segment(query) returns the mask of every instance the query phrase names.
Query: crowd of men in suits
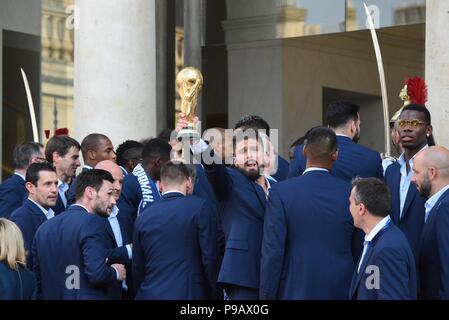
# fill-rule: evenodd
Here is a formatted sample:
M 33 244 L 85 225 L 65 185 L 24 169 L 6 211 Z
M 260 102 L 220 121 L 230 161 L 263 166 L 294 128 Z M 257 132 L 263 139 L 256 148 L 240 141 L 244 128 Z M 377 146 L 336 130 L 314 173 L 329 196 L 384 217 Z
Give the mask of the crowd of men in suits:
M 395 125 L 403 151 L 399 158 L 383 168 L 381 155 L 357 143 L 360 136 L 359 107 L 349 102 L 336 102 L 329 105 L 326 114 L 328 127 L 314 127 L 292 150 L 293 158 L 290 164 L 279 155 L 275 154 L 276 171 L 268 175 L 264 169 L 272 164 L 266 155 L 270 129 L 268 123 L 258 116 L 246 116 L 235 125 L 236 134 L 229 139 L 217 141 L 193 141 L 187 146 L 188 154 L 179 155 L 179 141 L 165 135 L 144 142 L 126 141 L 115 150 L 110 139 L 102 134 L 90 134 L 80 143 L 68 136 L 53 136 L 46 145 L 26 142 L 14 149 L 15 174 L 0 185 L 0 216 L 12 220 L 21 229 L 27 254 L 27 267 L 35 273 L 38 299 L 219 299 L 242 300 L 277 299 L 449 299 L 449 150 L 427 144 L 432 132 L 430 112 L 422 105 L 409 105 L 403 109 Z M 188 124 L 185 117 L 181 115 L 176 132 Z M 81 173 L 76 177 L 81 152 L 84 164 Z M 197 160 L 196 164 L 186 163 L 185 158 Z

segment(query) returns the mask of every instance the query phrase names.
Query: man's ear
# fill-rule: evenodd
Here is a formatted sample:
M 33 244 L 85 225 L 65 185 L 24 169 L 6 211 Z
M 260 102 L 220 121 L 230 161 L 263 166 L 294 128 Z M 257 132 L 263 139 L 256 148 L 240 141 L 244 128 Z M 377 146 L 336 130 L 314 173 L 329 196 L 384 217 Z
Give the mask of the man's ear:
M 96 156 L 96 152 L 93 150 L 87 150 L 87 158 L 90 160 L 95 160 Z
M 30 182 L 26 182 L 25 185 L 26 189 L 28 193 L 29 194 L 33 194 L 35 189 L 35 186 Z
M 86 187 L 84 194 L 89 200 L 93 200 L 95 198 L 95 194 L 96 192 L 94 188 L 87 186 L 89 187 Z
M 52 154 L 53 163 L 55 163 L 59 161 L 61 157 L 55 150 Z
M 339 153 L 338 149 L 336 150 L 332 153 L 331 158 L 333 162 L 337 161 L 338 157 L 338 153 Z
M 432 125 L 429 125 L 427 129 L 426 135 L 429 137 L 431 134 L 432 136 L 433 130 L 433 129 Z
M 306 158 L 307 156 L 308 149 L 306 145 L 304 145 L 303 148 L 302 152 L 304 157 Z
M 162 194 L 164 191 L 163 185 L 160 180 L 157 180 L 156 182 L 159 192 Z

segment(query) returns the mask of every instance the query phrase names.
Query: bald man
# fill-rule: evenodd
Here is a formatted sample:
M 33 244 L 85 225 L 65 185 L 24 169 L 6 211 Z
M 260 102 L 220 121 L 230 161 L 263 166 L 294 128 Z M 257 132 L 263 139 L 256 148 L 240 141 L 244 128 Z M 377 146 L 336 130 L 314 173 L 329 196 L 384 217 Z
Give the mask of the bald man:
M 419 259 L 420 287 L 419 298 L 436 300 L 443 299 L 449 299 L 449 150 L 443 147 L 438 147 L 434 146 L 423 150 L 418 153 L 414 161 L 412 182 L 416 185 L 420 195 L 428 199 L 425 204 L 425 222 L 421 238 L 419 250 Z
M 127 272 L 126 283 L 124 282 L 122 286 L 123 291 L 115 297 L 118 299 L 124 298 L 125 299 L 131 298 L 131 292 L 130 288 L 131 280 L 130 274 L 131 268 L 132 250 L 131 229 L 129 228 L 130 222 L 123 217 L 119 215 L 119 209 L 115 204 L 107 219 L 99 217 L 101 219 L 105 226 L 104 240 L 106 248 L 109 252 L 108 258 L 112 264 L 117 261 L 125 265 Z M 114 180 L 113 184 L 114 192 L 114 197 L 117 201 L 121 194 L 123 178 L 123 173 L 120 167 L 113 161 L 109 160 L 105 160 L 98 163 L 95 167 L 95 169 L 100 169 L 110 172 Z

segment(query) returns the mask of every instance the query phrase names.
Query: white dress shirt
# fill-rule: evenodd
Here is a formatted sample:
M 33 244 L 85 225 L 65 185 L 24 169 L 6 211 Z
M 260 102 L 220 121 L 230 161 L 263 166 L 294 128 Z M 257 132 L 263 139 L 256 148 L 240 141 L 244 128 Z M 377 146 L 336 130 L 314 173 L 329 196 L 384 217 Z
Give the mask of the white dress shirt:
M 380 221 L 378 223 L 371 231 L 368 235 L 365 235 L 364 242 L 364 247 L 360 262 L 358 266 L 357 273 L 359 273 L 360 269 L 361 266 L 369 245 L 374 238 L 390 221 L 390 216 L 386 216 Z
M 69 188 L 69 186 L 68 184 L 64 182 L 59 179 L 58 180 L 58 192 L 63 202 L 65 208 L 67 208 L 67 199 L 65 193 Z
M 401 176 L 400 183 L 400 188 L 399 192 L 400 198 L 400 218 L 402 218 L 403 212 L 404 207 L 407 195 L 410 186 L 411 180 L 412 175 L 413 177 L 413 160 L 415 159 L 416 155 L 412 157 L 409 161 L 410 170 L 407 174 L 406 167 L 405 153 L 404 153 L 399 157 L 398 162 L 400 166 L 400 172 Z M 429 146 L 427 145 L 426 145 L 419 151 L 423 150 Z

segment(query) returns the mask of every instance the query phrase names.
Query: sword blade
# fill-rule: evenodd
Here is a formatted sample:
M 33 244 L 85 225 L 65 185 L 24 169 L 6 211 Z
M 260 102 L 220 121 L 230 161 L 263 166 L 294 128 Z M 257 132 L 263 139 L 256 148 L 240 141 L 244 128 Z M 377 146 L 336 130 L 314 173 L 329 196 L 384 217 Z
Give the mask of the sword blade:
M 35 111 L 33 102 L 31 92 L 26 74 L 22 68 L 20 68 L 22 75 L 26 92 L 26 94 L 28 102 L 30 116 L 34 142 L 38 143 L 39 141 L 38 129 L 37 124 Z
M 380 81 L 381 89 L 383 110 L 384 126 L 384 135 L 385 139 L 384 143 L 385 149 L 385 156 L 390 156 L 391 144 L 389 122 L 390 116 L 389 118 L 388 100 L 387 93 L 385 76 L 382 58 L 381 52 L 375 28 L 372 17 L 366 4 L 363 2 L 369 26 L 373 42 L 377 63 Z

